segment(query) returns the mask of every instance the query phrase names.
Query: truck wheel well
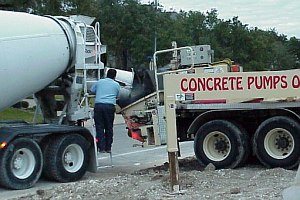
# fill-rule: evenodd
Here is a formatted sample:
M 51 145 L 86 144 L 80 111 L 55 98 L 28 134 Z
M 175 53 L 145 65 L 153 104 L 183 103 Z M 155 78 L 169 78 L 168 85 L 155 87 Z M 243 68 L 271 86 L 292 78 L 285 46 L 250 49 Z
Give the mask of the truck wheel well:
M 286 116 L 296 120 L 296 121 L 300 122 L 300 117 L 297 113 L 292 110 L 288 109 L 271 109 L 265 110 L 263 109 L 255 110 L 251 109 L 253 110 L 212 110 L 199 114 L 193 121 L 189 127 L 187 131 L 187 134 L 192 134 L 196 135 L 198 129 L 207 122 L 212 120 L 219 119 L 225 119 L 230 121 L 234 121 L 238 123 L 244 127 L 247 130 L 248 134 L 253 135 L 260 123 L 268 118 L 276 116 Z

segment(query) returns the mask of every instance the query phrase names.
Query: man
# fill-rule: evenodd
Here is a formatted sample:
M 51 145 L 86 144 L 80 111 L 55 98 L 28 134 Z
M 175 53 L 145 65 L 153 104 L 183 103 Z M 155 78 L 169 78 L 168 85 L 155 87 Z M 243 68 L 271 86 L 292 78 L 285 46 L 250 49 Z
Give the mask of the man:
M 113 141 L 113 125 L 115 114 L 115 110 L 116 100 L 119 95 L 120 86 L 115 80 L 117 72 L 115 69 L 108 69 L 106 78 L 100 80 L 91 87 L 91 91 L 96 94 L 94 112 L 94 119 L 96 128 L 96 132 L 97 146 L 99 152 L 103 153 L 106 152 L 110 154 Z

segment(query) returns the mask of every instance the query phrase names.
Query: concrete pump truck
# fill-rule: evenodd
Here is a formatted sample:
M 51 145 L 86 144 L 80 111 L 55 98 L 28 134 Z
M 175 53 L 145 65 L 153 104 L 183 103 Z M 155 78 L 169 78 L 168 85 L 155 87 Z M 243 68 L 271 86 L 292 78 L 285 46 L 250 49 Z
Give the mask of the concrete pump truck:
M 296 167 L 300 161 L 300 69 L 277 71 L 243 72 L 242 66 L 234 64 L 228 59 L 218 62 L 212 62 L 213 51 L 209 45 L 201 45 L 189 47 L 178 48 L 174 41 L 172 49 L 162 50 L 154 53 L 154 58 L 150 68 L 143 73 L 138 84 L 133 83 L 132 101 L 127 103 L 121 110 L 128 128 L 128 135 L 140 141 L 145 146 L 166 144 L 168 137 L 176 137 L 178 142 L 190 140 L 194 140 L 194 151 L 200 165 L 204 167 L 211 163 L 217 168 L 233 168 L 243 165 L 250 155 L 257 157 L 260 162 L 267 167 L 281 167 L 289 169 Z M 173 52 L 172 60 L 166 67 L 157 67 L 157 54 Z M 168 116 L 176 117 L 176 128 L 169 134 L 166 127 L 167 123 L 174 123 L 173 119 L 168 119 Z M 166 116 L 166 108 L 175 110 L 175 114 Z M 165 104 L 170 101 L 174 103 Z

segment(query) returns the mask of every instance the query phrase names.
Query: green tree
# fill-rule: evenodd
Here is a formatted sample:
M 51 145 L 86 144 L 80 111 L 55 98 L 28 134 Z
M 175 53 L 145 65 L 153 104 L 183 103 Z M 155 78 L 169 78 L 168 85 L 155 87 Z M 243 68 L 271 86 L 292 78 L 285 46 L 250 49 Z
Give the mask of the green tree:
M 146 60 L 145 58 L 148 53 L 151 52 L 151 41 L 153 30 L 152 31 L 153 23 L 154 11 L 151 6 L 141 6 L 136 0 L 113 1 L 101 0 L 98 5 L 99 11 L 97 18 L 102 24 L 102 31 L 103 39 L 109 46 L 109 53 L 115 57 L 117 66 L 119 68 L 125 69 L 129 69 L 133 66 L 130 64 L 140 63 Z
M 292 57 L 294 57 L 294 61 L 295 61 L 293 68 L 300 68 L 300 40 L 295 37 L 291 37 L 290 40 L 289 39 L 287 46 L 288 44 L 288 50 Z
M 300 42 L 297 38 L 293 37 L 288 40 L 286 35 L 277 33 L 275 29 L 265 31 L 261 30 L 256 27 L 252 28 L 247 25 L 242 23 L 236 16 L 229 20 L 219 19 L 217 10 L 213 9 L 204 13 L 198 11 L 194 11 L 167 12 L 161 9 L 155 9 L 152 4 L 147 5 L 143 5 L 137 0 L 7 0 L 5 5 L 10 5 L 4 9 L 33 13 L 41 15 L 66 15 L 81 14 L 96 17 L 101 25 L 101 34 L 102 42 L 108 45 L 108 50 L 107 54 L 112 57 L 118 68 L 126 69 L 144 67 L 148 65 L 149 59 L 153 55 L 154 45 L 154 33 L 156 33 L 157 41 L 157 50 L 171 48 L 171 41 L 177 41 L 178 46 L 182 46 L 204 44 L 210 44 L 215 52 L 215 60 L 221 60 L 225 58 L 230 58 L 236 62 L 243 65 L 245 71 L 250 71 L 295 68 L 300 68 Z M 171 54 L 160 55 L 159 60 L 162 60 L 161 65 L 168 64 Z
M 272 70 L 280 70 L 289 69 L 293 68 L 293 67 L 295 63 L 295 59 L 297 59 L 292 55 L 294 54 L 290 54 L 286 45 L 279 41 L 275 41 L 277 42 L 274 42 L 272 47 L 273 57 Z
M 0 1 L 1 6 L 2 5 L 6 5 L 7 6 L 7 10 L 10 10 L 22 12 L 35 13 L 36 11 L 39 7 L 41 3 L 41 0 L 2 0 L 4 1 Z

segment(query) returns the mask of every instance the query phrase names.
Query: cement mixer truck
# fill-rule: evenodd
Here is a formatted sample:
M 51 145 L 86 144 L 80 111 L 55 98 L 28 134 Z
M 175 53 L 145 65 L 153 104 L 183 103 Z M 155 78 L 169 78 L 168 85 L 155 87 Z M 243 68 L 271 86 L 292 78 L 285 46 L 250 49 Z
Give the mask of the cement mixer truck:
M 101 61 L 101 54 L 106 53 L 106 46 L 101 44 L 99 22 L 93 26 L 89 25 L 95 19 L 84 16 L 57 17 L 49 16 L 38 16 L 25 13 L 0 11 L 0 24 L 1 28 L 0 35 L 0 91 L 1 97 L 0 110 L 7 108 L 25 98 L 34 94 L 37 105 L 35 116 L 41 113 L 43 117 L 43 123 L 39 124 L 20 121 L 10 121 L 0 122 L 0 186 L 12 189 L 24 189 L 32 187 L 42 175 L 47 178 L 61 182 L 67 182 L 79 180 L 87 171 L 97 172 L 97 154 L 95 146 L 95 133 L 93 128 L 89 130 L 83 126 L 87 120 L 92 118 L 92 111 L 89 106 L 91 104 L 88 89 L 91 85 L 105 74 L 104 65 Z M 117 79 L 121 82 L 123 81 L 121 93 L 126 95 L 131 82 L 132 73 L 119 71 Z M 125 76 L 130 78 L 121 78 Z
M 131 96 L 131 102 L 127 102 L 120 112 L 124 117 L 128 130 L 128 135 L 141 142 L 143 146 L 149 146 L 166 144 L 169 139 L 175 137 L 175 141 L 182 142 L 194 139 L 194 151 L 199 164 L 204 167 L 211 163 L 217 168 L 235 168 L 243 165 L 249 157 L 256 157 L 265 167 L 281 167 L 289 169 L 295 168 L 300 163 L 300 69 L 277 71 L 243 72 L 242 66 L 235 64 L 229 59 L 213 63 L 213 51 L 209 45 L 200 45 L 189 47 L 178 47 L 174 41 L 172 48 L 155 52 L 153 61 L 145 72 L 140 75 L 138 87 L 132 87 L 135 95 Z M 158 67 L 156 54 L 173 53 L 170 63 L 163 67 Z M 167 116 L 166 112 L 176 112 Z M 171 131 L 167 128 L 172 127 Z

